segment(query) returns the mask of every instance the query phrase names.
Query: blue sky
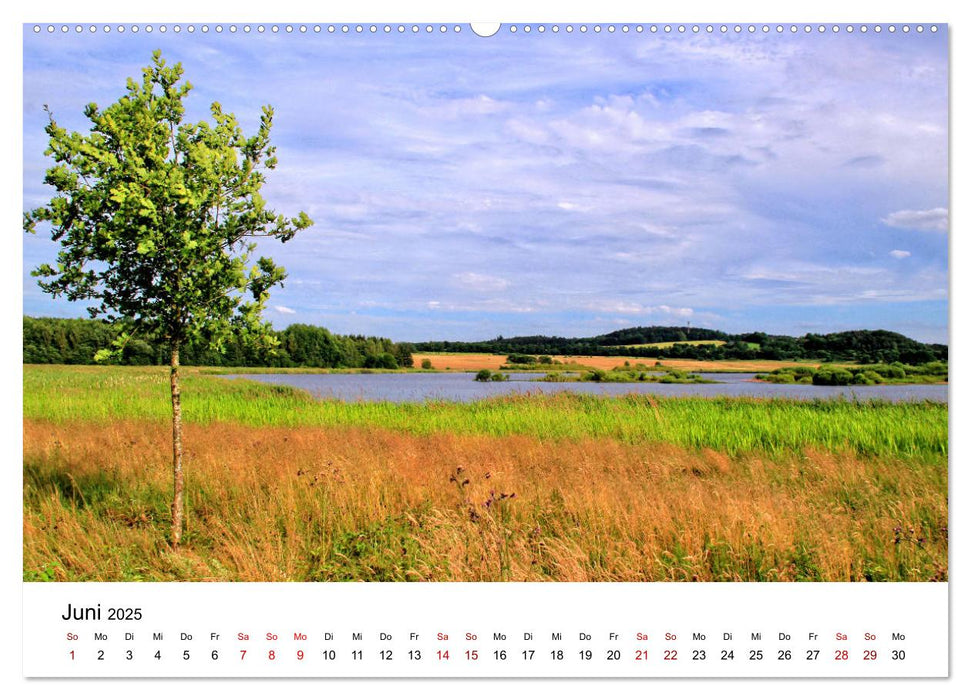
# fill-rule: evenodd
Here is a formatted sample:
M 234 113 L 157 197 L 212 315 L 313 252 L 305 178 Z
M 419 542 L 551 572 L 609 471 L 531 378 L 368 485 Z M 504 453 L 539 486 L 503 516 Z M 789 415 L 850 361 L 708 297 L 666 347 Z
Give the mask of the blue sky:
M 933 343 L 947 340 L 948 240 L 947 33 L 680 34 L 507 31 L 486 39 L 464 32 L 258 35 L 237 33 L 35 34 L 27 26 L 24 37 L 24 207 L 45 201 L 44 103 L 63 126 L 84 129 L 83 105 L 112 103 L 158 47 L 169 61 L 181 61 L 191 84 L 190 118 L 201 119 L 216 99 L 252 132 L 262 104 L 273 104 L 279 161 L 263 194 L 283 214 L 306 210 L 317 224 L 287 244 L 261 243 L 261 249 L 289 270 L 286 286 L 275 290 L 266 316 L 279 328 L 294 322 L 321 324 L 336 332 L 385 335 L 397 340 L 476 339 L 523 334 L 588 335 L 635 325 L 694 325 L 736 332 L 756 330 L 797 335 L 855 328 L 885 328 Z M 24 239 L 24 312 L 31 315 L 84 316 L 83 306 L 50 299 L 39 290 L 28 270 L 55 256 L 55 245 L 40 234 Z

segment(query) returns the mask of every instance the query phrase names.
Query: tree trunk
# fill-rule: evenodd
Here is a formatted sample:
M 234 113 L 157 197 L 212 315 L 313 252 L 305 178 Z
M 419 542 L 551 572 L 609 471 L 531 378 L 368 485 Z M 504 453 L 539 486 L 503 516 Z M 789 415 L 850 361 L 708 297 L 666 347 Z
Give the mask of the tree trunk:
M 172 406 L 173 448 L 173 467 L 174 487 L 172 507 L 172 525 L 171 538 L 172 546 L 177 548 L 180 544 L 183 530 L 184 513 L 183 502 L 184 480 L 182 465 L 182 423 L 179 378 L 179 344 L 175 342 L 172 347 L 170 381 Z

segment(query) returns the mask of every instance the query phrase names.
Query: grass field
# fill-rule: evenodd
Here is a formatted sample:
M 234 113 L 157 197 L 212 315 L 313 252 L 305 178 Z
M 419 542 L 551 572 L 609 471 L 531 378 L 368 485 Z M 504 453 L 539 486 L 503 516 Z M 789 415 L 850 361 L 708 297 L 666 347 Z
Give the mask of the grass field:
M 318 401 L 299 391 L 185 370 L 184 395 L 188 522 L 185 543 L 178 551 L 166 545 L 171 482 L 166 368 L 24 367 L 24 580 L 780 580 L 947 580 L 947 407 L 942 405 L 706 399 L 607 398 L 567 395 L 506 398 L 473 403 L 390 404 Z

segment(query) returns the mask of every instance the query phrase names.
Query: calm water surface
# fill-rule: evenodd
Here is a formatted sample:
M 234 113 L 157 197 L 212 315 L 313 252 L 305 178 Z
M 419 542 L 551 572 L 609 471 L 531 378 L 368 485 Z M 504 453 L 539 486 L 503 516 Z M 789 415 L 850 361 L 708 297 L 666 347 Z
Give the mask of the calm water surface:
M 702 377 L 718 382 L 714 384 L 607 383 L 581 382 L 555 383 L 532 381 L 542 375 L 513 373 L 507 382 L 476 382 L 473 373 L 410 373 L 406 374 L 273 374 L 227 375 L 228 379 L 245 378 L 278 385 L 287 385 L 306 390 L 319 397 L 355 401 L 421 402 L 427 400 L 443 400 L 467 402 L 489 397 L 514 393 L 555 393 L 565 391 L 601 395 L 652 394 L 660 396 L 691 396 L 714 397 L 718 396 L 779 397 L 801 399 L 829 398 L 842 396 L 850 399 L 904 401 L 930 400 L 948 403 L 948 385 L 908 385 L 831 387 L 806 385 L 783 385 L 753 382 L 754 374 L 737 374 L 705 373 Z

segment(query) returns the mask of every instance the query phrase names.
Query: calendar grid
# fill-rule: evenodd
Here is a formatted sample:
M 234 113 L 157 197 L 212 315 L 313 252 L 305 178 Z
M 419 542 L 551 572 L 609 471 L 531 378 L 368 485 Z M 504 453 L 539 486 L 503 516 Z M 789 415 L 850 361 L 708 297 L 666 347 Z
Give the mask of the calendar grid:
M 639 677 L 939 677 L 947 675 L 947 584 L 560 584 L 550 587 L 530 584 L 115 584 L 25 584 L 25 675 L 32 677 Z

